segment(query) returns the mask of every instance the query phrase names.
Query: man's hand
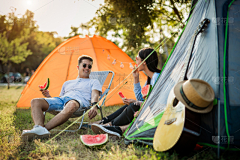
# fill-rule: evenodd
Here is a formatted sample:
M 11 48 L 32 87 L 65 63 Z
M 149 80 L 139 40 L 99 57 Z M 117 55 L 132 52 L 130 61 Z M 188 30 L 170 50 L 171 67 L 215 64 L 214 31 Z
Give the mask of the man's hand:
M 97 110 L 98 110 L 97 106 L 93 107 L 92 107 L 88 113 L 88 116 L 90 120 L 96 116 L 97 114 Z
M 92 99 L 92 104 L 95 104 L 98 102 L 100 93 L 98 90 L 92 90 L 92 94 L 91 97 L 92 95 L 91 101 Z M 96 104 L 95 107 L 92 107 L 90 111 L 88 112 L 88 116 L 90 120 L 96 116 L 97 115 L 97 111 L 98 109 Z
M 129 99 L 125 98 L 125 100 L 123 97 L 122 99 L 124 103 L 125 104 L 130 105 L 128 104 L 133 103 L 137 101 L 133 99 Z
M 49 90 L 45 90 L 41 89 L 40 90 L 42 93 L 44 97 L 51 98 L 50 93 L 49 95 Z

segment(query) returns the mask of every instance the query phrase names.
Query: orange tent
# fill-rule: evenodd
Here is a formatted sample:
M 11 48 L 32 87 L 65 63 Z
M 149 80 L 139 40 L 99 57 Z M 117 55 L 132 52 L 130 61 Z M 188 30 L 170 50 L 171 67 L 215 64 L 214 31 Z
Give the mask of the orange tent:
M 125 85 L 119 83 L 123 81 L 132 70 L 129 66 L 136 64 L 131 58 L 112 42 L 102 37 L 94 35 L 93 37 L 89 37 L 81 38 L 78 36 L 73 37 L 67 40 L 54 49 L 44 60 L 40 65 L 34 74 L 30 79 L 21 94 L 21 97 L 17 103 L 17 107 L 24 108 L 30 108 L 30 103 L 33 98 L 39 98 L 44 97 L 39 90 L 38 86 L 43 84 L 50 77 L 50 84 L 49 91 L 51 96 L 54 97 L 59 96 L 63 83 L 68 80 L 74 79 L 78 76 L 77 67 L 77 61 L 79 56 L 83 55 L 90 55 L 93 59 L 93 64 L 92 71 L 105 71 L 112 70 L 115 74 L 109 94 L 107 98 L 108 99 L 105 104 L 107 106 L 121 104 L 123 103 L 118 95 L 118 91 L 122 91 L 125 97 L 135 99 L 135 96 L 133 90 L 133 79 L 132 75 L 127 78 L 128 83 Z M 143 73 L 140 73 L 140 80 L 141 86 L 143 86 L 147 78 Z M 117 86 L 118 86 L 112 93 L 111 91 Z

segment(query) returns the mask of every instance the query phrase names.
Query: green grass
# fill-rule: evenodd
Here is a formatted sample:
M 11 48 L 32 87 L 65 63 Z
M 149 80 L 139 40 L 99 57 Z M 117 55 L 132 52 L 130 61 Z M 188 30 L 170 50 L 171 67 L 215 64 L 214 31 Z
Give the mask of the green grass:
M 191 159 L 216 159 L 216 153 L 210 148 L 204 148 L 204 150 L 199 152 L 192 152 L 187 156 L 183 157 L 178 155 L 173 151 L 165 152 L 155 152 L 153 148 L 149 146 L 144 146 L 132 145 L 126 146 L 122 140 L 118 141 L 111 140 L 105 145 L 100 148 L 88 148 L 83 145 L 80 140 L 80 135 L 89 134 L 94 134 L 90 129 L 82 129 L 75 133 L 63 133 L 48 144 L 45 143 L 50 139 L 39 140 L 35 140 L 31 142 L 22 142 L 20 136 L 23 129 L 32 129 L 34 124 L 31 117 L 30 109 L 16 109 L 16 104 L 23 87 L 11 87 L 8 91 L 7 87 L 0 87 L 0 151 L 0 159 L 70 159 L 74 160 L 79 159 L 107 159 L 111 160 L 126 159 Z M 113 107 L 107 107 L 103 109 L 104 115 L 108 115 L 120 107 L 118 105 Z M 234 159 L 240 156 L 238 156 L 235 151 L 234 154 L 224 153 L 220 159 Z M 63 129 L 72 123 L 69 121 L 57 128 Z M 46 121 L 49 121 L 53 116 L 47 113 L 46 117 Z M 51 138 L 55 136 L 58 132 L 51 132 Z M 100 115 L 98 115 L 92 122 L 100 119 Z M 86 115 L 85 121 L 89 121 Z M 72 126 L 72 130 L 78 126 Z

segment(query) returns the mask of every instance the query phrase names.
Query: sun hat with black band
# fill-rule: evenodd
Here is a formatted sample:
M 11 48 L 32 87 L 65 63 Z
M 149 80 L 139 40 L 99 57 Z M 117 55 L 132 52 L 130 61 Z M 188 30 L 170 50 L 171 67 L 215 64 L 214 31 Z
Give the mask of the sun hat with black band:
M 174 88 L 174 93 L 177 99 L 183 103 L 189 110 L 199 113 L 207 113 L 211 111 L 213 107 L 213 103 L 215 95 L 213 90 L 211 86 L 206 82 L 202 80 L 198 79 L 192 79 L 188 80 L 182 81 L 176 84 Z

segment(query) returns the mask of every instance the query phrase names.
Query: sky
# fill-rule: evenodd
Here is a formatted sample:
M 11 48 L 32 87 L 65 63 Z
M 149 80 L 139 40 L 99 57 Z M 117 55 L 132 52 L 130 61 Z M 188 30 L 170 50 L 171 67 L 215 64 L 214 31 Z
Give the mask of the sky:
M 93 0 L 95 1 L 89 0 L 0 0 L 0 15 L 6 15 L 11 12 L 11 7 L 17 8 L 16 14 L 23 15 L 27 9 L 34 12 L 34 19 L 39 27 L 39 31 L 48 31 L 50 32 L 55 31 L 59 34 L 57 36 L 63 37 L 68 35 L 71 31 L 70 26 L 79 27 L 81 23 L 85 23 L 92 19 L 92 18 L 96 16 L 96 11 L 100 8 L 100 4 L 104 4 L 104 0 Z

